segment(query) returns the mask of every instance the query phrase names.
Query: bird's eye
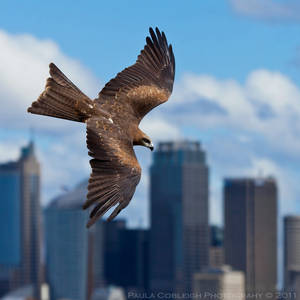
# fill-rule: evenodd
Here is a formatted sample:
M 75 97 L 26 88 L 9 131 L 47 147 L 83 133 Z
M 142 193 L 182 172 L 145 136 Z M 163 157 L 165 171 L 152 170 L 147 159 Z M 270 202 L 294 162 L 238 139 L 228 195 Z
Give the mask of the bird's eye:
M 145 144 L 150 144 L 150 141 L 146 138 L 144 138 L 142 139 Z

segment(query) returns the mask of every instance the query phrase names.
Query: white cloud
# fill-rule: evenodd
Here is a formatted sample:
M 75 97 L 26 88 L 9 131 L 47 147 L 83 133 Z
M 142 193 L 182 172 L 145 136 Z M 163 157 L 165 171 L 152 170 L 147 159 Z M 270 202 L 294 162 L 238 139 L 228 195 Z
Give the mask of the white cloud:
M 85 130 L 76 131 L 76 134 L 67 136 L 58 136 L 46 146 L 39 140 L 37 150 L 37 155 L 42 167 L 43 197 L 43 204 L 47 204 L 54 196 L 61 192 L 62 187 L 73 188 L 76 184 L 89 176 L 90 172 L 90 168 L 89 159 L 85 143 Z M 73 142 L 76 137 L 81 143 Z
M 248 76 L 245 83 L 243 84 L 231 79 L 218 80 L 212 76 L 204 75 L 185 75 L 175 91 L 173 106 L 177 107 L 177 111 L 180 116 L 181 107 L 193 106 L 193 110 L 185 114 L 185 118 L 191 123 L 200 128 L 215 128 L 221 126 L 230 130 L 241 130 L 258 134 L 265 138 L 268 143 L 277 150 L 292 154 L 298 156 L 300 152 L 300 141 L 298 138 L 300 134 L 300 88 L 286 76 L 278 72 L 261 69 L 251 72 Z M 204 105 L 213 104 L 225 113 L 203 113 Z M 202 103 L 203 99 L 207 102 Z
M 253 98 L 263 104 L 270 105 L 276 114 L 287 113 L 292 109 L 296 109 L 298 114 L 300 111 L 300 105 L 299 101 L 300 97 L 300 92 L 298 87 L 285 76 L 278 72 L 272 72 L 265 70 L 258 70 L 253 72 L 248 76 L 246 86 L 247 91 L 246 91 L 250 98 Z
M 22 140 L 17 140 L 19 141 L 7 141 L 0 143 L 0 163 L 4 163 L 10 161 L 14 161 L 18 159 L 20 155 L 20 147 L 25 144 L 23 143 L 26 141 Z
M 181 137 L 181 134 L 179 128 L 173 124 L 172 124 L 161 118 L 153 117 L 152 118 L 151 115 L 142 120 L 142 121 L 140 126 L 143 131 L 151 137 L 154 141 L 163 140 L 167 140 L 165 139 L 172 140 L 177 139 Z
M 69 78 L 91 97 L 95 97 L 100 89 L 100 82 L 84 67 L 79 62 L 64 55 L 59 48 L 56 43 L 50 40 L 40 40 L 28 34 L 16 35 L 12 35 L 0 30 L 0 46 L 1 50 L 0 63 L 0 97 L 1 101 L 0 124 L 2 128 L 24 128 L 24 126 L 31 126 L 55 131 L 70 130 L 71 124 L 54 119 L 49 121 L 43 117 L 33 116 L 27 113 L 27 109 L 33 101 L 35 101 L 44 88 L 46 78 L 49 76 L 48 71 L 48 66 L 50 62 L 56 63 L 66 74 Z
M 233 8 L 237 13 L 242 15 L 256 18 L 271 21 L 300 21 L 300 5 L 294 0 L 277 1 L 275 0 L 229 0 L 229 2 Z
M 297 201 L 300 190 L 298 186 L 297 178 L 293 172 L 289 171 L 289 169 L 282 166 L 278 163 L 268 158 L 263 157 L 259 158 L 252 158 L 251 166 L 249 169 L 245 169 L 243 173 L 248 174 L 251 176 L 262 176 L 266 177 L 271 176 L 275 178 L 277 182 L 278 192 L 279 197 L 280 201 L 280 211 L 281 215 L 292 214 L 295 210 L 295 201 Z
M 239 118 L 243 118 L 246 116 L 249 118 L 253 110 L 250 104 L 245 97 L 243 87 L 237 82 L 231 79 L 223 80 L 219 80 L 212 76 L 206 75 L 198 75 L 186 74 L 183 78 L 182 82 L 177 88 L 175 98 L 179 100 L 174 102 L 174 104 L 179 103 L 188 105 L 188 101 L 197 101 L 200 99 L 204 99 L 209 101 L 222 108 L 226 112 L 236 119 Z M 217 116 L 221 123 L 223 118 L 227 119 L 226 115 L 222 116 Z M 207 115 L 203 117 L 208 120 L 213 116 Z

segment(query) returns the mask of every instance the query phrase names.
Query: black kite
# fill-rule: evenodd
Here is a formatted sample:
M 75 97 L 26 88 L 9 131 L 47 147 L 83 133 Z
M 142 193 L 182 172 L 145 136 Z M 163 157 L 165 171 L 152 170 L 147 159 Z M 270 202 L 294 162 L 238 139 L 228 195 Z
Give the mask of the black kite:
M 153 146 L 149 137 L 139 129 L 139 123 L 146 114 L 155 107 L 167 101 L 172 92 L 175 72 L 175 61 L 171 45 L 168 45 L 165 35 L 156 28 L 155 32 L 150 28 L 150 37 L 146 37 L 146 44 L 135 64 L 118 73 L 116 77 L 109 81 L 101 91 L 96 99 L 92 100 L 84 94 L 51 62 L 50 67 L 50 73 L 51 77 L 47 79 L 45 90 L 27 111 L 31 113 L 50 116 L 75 121 L 87 123 L 87 145 L 89 152 L 92 171 L 89 181 L 87 199 L 83 206 L 84 210 L 94 204 L 90 219 L 87 225 L 89 227 L 112 207 L 118 204 L 107 220 L 111 220 L 119 214 L 121 210 L 128 205 L 134 193 L 141 176 L 141 169 L 133 149 L 133 145 L 142 145 L 153 150 Z

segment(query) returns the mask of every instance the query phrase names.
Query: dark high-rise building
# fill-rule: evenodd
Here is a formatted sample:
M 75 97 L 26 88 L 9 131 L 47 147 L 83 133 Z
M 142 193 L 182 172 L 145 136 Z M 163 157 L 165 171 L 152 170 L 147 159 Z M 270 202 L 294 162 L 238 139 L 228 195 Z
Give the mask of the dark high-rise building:
M 142 229 L 127 229 L 126 224 L 124 220 L 115 220 L 117 221 L 107 222 L 100 221 L 96 223 L 92 235 L 93 260 L 90 262 L 93 276 L 94 289 L 107 285 L 116 285 L 125 288 L 126 290 L 147 291 L 148 287 L 148 265 L 149 231 Z
M 35 155 L 33 142 L 26 147 L 22 148 L 20 159 L 18 161 L 5 163 L 0 165 L 0 186 L 1 190 L 0 215 L 0 295 L 10 290 L 23 286 L 32 285 L 35 291 L 35 297 L 39 299 L 41 278 L 40 256 L 41 238 L 40 211 L 40 167 Z
M 88 290 L 89 300 L 91 298 L 95 289 L 103 288 L 106 286 L 105 275 L 105 259 L 104 255 L 105 247 L 105 238 L 104 221 L 101 219 L 91 227 L 89 231 L 89 248 L 88 271 Z
M 87 211 L 82 210 L 82 205 L 85 199 L 87 190 L 87 182 L 85 181 L 70 191 L 54 199 L 45 210 L 45 226 L 46 248 L 46 279 L 50 288 L 50 300 L 62 299 L 83 300 L 87 299 L 88 243 L 88 231 L 85 225 L 88 219 Z
M 219 268 L 223 266 L 224 264 L 224 255 L 223 238 L 224 240 L 223 233 L 223 228 L 220 227 L 215 225 L 211 225 L 213 226 L 210 226 L 210 238 L 209 259 L 209 266 L 213 268 Z
M 121 237 L 122 251 L 121 255 L 122 261 L 120 266 L 123 274 L 124 282 L 123 286 L 129 290 L 134 290 L 144 292 L 148 290 L 148 286 L 149 266 L 148 262 L 149 260 L 149 230 L 139 229 L 126 229 L 121 232 Z
M 124 278 L 122 272 L 124 271 L 121 267 L 122 259 L 121 255 L 122 251 L 122 246 L 121 233 L 126 227 L 126 222 L 123 220 L 115 220 L 117 221 L 106 223 L 101 224 L 104 228 L 104 252 L 103 250 L 104 258 L 104 274 L 106 283 L 113 285 L 124 286 L 123 284 Z
M 226 179 L 224 188 L 225 232 L 225 263 L 232 266 L 236 270 L 242 270 L 245 274 L 247 292 L 271 292 L 276 290 L 277 276 L 277 188 L 275 180 L 271 178 L 263 179 L 247 179 Z
M 192 282 L 193 274 L 209 264 L 209 238 L 208 215 L 208 168 L 206 162 L 205 153 L 198 142 L 186 142 L 164 142 L 159 144 L 158 149 L 154 154 L 153 163 L 151 167 L 151 219 L 150 242 L 150 289 L 154 292 L 166 292 L 181 291 L 188 292 L 192 290 Z
M 286 216 L 284 219 L 284 288 L 286 292 L 294 292 L 292 298 L 296 300 L 300 298 L 300 216 Z

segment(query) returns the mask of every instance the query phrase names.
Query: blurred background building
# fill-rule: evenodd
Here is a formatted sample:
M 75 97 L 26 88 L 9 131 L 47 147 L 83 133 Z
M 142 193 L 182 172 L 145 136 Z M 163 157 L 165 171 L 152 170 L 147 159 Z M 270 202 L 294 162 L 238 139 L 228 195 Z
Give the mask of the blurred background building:
M 14 289 L 6 294 L 0 299 L 5 300 L 30 300 L 37 299 L 36 295 L 35 297 L 36 292 L 34 286 L 30 285 L 29 285 Z M 49 288 L 47 284 L 43 283 L 40 287 L 41 294 L 40 295 L 40 299 L 43 300 L 50 300 L 49 297 Z
M 73 189 L 54 199 L 45 210 L 45 225 L 46 265 L 46 279 L 49 284 L 51 300 L 66 299 L 85 300 L 87 295 L 88 247 L 88 231 L 86 228 L 86 223 L 88 219 L 87 211 L 82 210 L 82 204 L 86 196 L 87 186 L 87 182 L 84 181 Z
M 126 300 L 127 298 L 127 297 L 123 288 L 111 286 L 110 287 L 100 288 L 96 288 L 93 292 L 93 294 L 91 300 Z
M 40 170 L 33 143 L 23 147 L 19 160 L 0 164 L 0 187 L 2 192 L 0 206 L 0 291 L 3 299 L 29 299 L 54 300 L 65 299 L 76 300 L 125 299 L 130 295 L 136 299 L 148 297 L 152 293 L 170 292 L 181 293 L 193 292 L 222 293 L 244 299 L 245 293 L 276 291 L 277 274 L 277 182 L 271 178 L 244 178 L 226 179 L 224 183 L 224 228 L 208 224 L 208 169 L 205 153 L 198 142 L 164 142 L 159 144 L 158 149 L 154 154 L 151 169 L 151 225 L 150 229 L 128 228 L 126 222 L 119 218 L 111 222 L 99 221 L 89 231 L 85 227 L 89 213 L 81 209 L 87 193 L 87 180 L 53 199 L 44 211 L 44 222 L 41 222 L 40 199 Z M 284 291 L 299 292 L 300 280 L 300 216 L 286 216 L 284 223 Z M 40 254 L 43 223 L 45 226 L 44 239 L 45 258 L 45 279 L 42 275 Z
M 26 287 L 33 289 L 33 295 L 38 299 L 40 294 L 41 272 L 40 256 L 41 244 L 41 229 L 40 190 L 40 167 L 35 154 L 34 145 L 31 141 L 29 144 L 21 149 L 21 154 L 18 161 L 5 163 L 0 165 L 0 187 L 1 191 L 0 212 L 0 296 L 11 290 Z
M 210 227 L 210 238 L 209 259 L 209 266 L 214 268 L 218 268 L 223 266 L 224 264 L 224 252 L 223 241 L 224 239 L 223 228 L 219 226 L 213 225 L 211 226 Z
M 226 179 L 224 189 L 225 250 L 225 263 L 231 266 L 236 270 L 245 272 L 246 286 L 246 291 L 250 293 L 262 292 L 264 293 L 276 291 L 277 285 L 277 185 L 274 179 L 270 178 L 263 179 L 259 178 L 255 179 L 248 178 L 244 179 Z
M 219 299 L 230 300 L 234 299 L 241 300 L 245 299 L 245 284 L 244 273 L 240 271 L 233 271 L 230 266 L 223 266 L 219 268 L 207 268 L 200 272 L 194 274 L 193 285 L 193 293 L 197 295 L 201 295 L 201 298 L 206 299 Z
M 177 291 L 191 291 L 193 274 L 209 264 L 209 238 L 208 215 L 208 168 L 205 155 L 198 142 L 185 142 L 163 142 L 159 144 L 158 149 L 154 154 L 153 162 L 150 172 L 151 176 L 150 199 L 151 204 L 150 255 L 150 287 L 152 291 L 172 292 Z
M 45 214 L 46 258 L 46 280 L 49 284 L 51 300 L 64 299 L 74 299 L 78 300 L 93 299 L 110 299 L 116 295 L 124 296 L 125 291 L 145 292 L 148 287 L 148 263 L 149 235 L 148 230 L 140 229 L 127 229 L 125 220 L 118 220 L 110 222 L 99 221 L 89 232 L 85 226 L 88 219 L 87 211 L 82 211 L 82 204 L 86 196 L 87 188 L 87 181 L 85 180 L 73 189 L 54 199 L 46 209 Z
M 300 299 L 300 216 L 286 216 L 284 219 L 284 288 L 285 292 L 295 292 L 296 297 L 292 298 L 297 300 Z
M 92 228 L 91 233 L 90 245 L 92 258 L 90 261 L 90 268 L 91 280 L 88 281 L 93 283 L 92 290 L 96 288 L 100 289 L 106 286 L 121 286 L 127 291 L 144 292 L 148 291 L 149 261 L 148 257 L 149 253 L 149 230 L 143 229 L 127 229 L 125 221 L 120 219 L 110 222 L 100 221 Z

